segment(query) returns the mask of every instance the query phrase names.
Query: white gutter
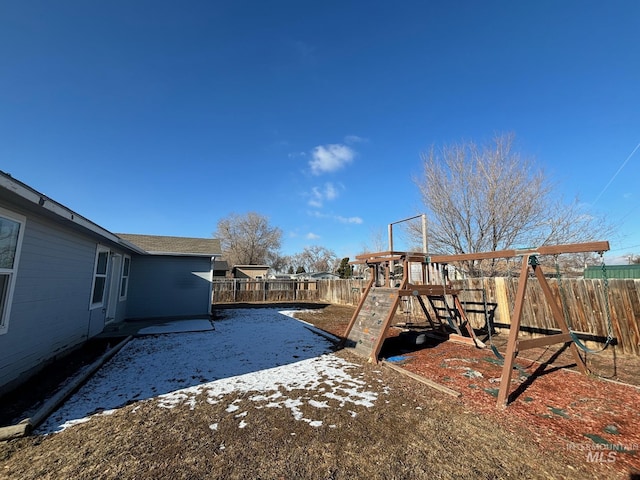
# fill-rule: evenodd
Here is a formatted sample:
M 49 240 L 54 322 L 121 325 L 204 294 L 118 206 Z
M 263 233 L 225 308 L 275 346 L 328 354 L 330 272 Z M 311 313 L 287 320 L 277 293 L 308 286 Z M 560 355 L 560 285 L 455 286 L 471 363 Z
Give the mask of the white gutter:
M 138 253 L 147 253 L 129 242 L 126 242 L 119 237 L 82 216 L 22 183 L 12 178 L 2 171 L 0 177 L 0 187 L 12 192 L 20 197 L 61 218 L 77 225 L 112 242 L 123 246 Z

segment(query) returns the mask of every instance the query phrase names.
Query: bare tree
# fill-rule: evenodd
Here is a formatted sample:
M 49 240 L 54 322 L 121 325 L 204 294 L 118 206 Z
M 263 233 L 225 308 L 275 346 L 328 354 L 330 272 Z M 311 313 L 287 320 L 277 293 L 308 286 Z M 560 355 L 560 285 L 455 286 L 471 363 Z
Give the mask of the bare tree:
M 530 158 L 523 157 L 513 148 L 514 136 L 509 134 L 495 137 L 491 143 L 484 145 L 467 142 L 432 149 L 422 155 L 423 175 L 413 180 L 420 190 L 423 202 L 427 209 L 429 251 L 433 253 L 452 254 L 492 251 L 535 246 L 589 241 L 608 231 L 605 223 L 583 211 L 577 199 L 569 204 L 554 195 L 554 186 Z M 465 265 L 471 275 L 496 275 L 500 262 L 495 260 Z
M 269 225 L 268 218 L 254 212 L 249 212 L 244 215 L 232 214 L 218 221 L 217 229 L 212 235 L 220 240 L 223 254 L 231 265 L 246 265 L 265 264 L 271 259 L 276 258 L 281 245 L 282 232 L 279 228 Z
M 274 272 L 279 273 L 287 270 L 291 263 L 290 257 L 285 255 L 284 256 L 277 252 L 273 253 L 273 252 L 268 255 L 266 262 Z
M 334 271 L 337 267 L 338 260 L 336 255 L 333 251 L 321 246 L 311 246 L 309 247 L 305 247 L 303 251 L 293 257 L 293 262 L 298 268 L 302 267 L 307 272 L 313 272 Z
M 370 232 L 370 244 L 363 242 L 361 246 L 361 253 L 374 253 L 386 251 L 388 250 L 388 240 L 385 232 L 383 228 L 372 228 Z

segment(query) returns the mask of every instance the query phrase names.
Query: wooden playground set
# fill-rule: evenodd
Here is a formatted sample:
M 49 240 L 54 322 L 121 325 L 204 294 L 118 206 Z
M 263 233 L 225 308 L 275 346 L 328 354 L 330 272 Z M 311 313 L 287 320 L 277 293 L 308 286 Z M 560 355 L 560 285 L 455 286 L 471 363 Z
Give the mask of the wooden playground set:
M 524 350 L 558 344 L 567 344 L 579 371 L 586 374 L 588 370 L 577 348 L 589 351 L 569 326 L 566 312 L 556 299 L 538 260 L 540 256 L 597 252 L 601 255 L 610 248 L 607 241 L 549 246 L 527 249 L 453 255 L 428 255 L 423 253 L 391 251 L 359 255 L 354 263 L 365 264 L 369 267 L 371 275 L 344 335 L 343 346 L 377 364 L 382 346 L 399 308 L 411 298 L 415 299 L 425 317 L 425 329 L 421 329 L 422 334 L 443 340 L 448 340 L 466 343 L 477 348 L 491 348 L 503 363 L 497 406 L 506 407 L 508 403 L 512 376 L 517 355 Z M 518 286 L 511 312 L 511 321 L 505 355 L 500 354 L 491 341 L 492 324 L 485 318 L 487 336 L 481 340 L 472 326 L 459 296 L 460 290 L 453 287 L 449 274 L 449 265 L 464 262 L 500 259 L 516 259 L 521 256 L 521 264 Z M 527 284 L 530 277 L 537 279 L 560 333 L 533 338 L 519 338 L 520 334 Z M 610 328 L 603 348 L 615 341 Z

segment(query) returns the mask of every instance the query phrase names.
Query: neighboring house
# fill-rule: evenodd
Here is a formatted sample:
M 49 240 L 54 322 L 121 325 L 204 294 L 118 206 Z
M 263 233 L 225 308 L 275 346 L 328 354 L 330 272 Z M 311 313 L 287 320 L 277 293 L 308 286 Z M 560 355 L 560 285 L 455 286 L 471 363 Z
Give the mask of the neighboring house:
M 216 259 L 214 262 L 214 268 L 213 273 L 214 279 L 225 278 L 229 270 L 228 262 L 226 260 L 222 260 Z
M 233 278 L 244 279 L 263 279 L 267 278 L 267 274 L 270 266 L 264 265 L 235 265 L 232 269 L 232 274 Z
M 291 280 L 296 279 L 295 275 L 293 274 L 284 274 L 270 273 L 267 278 L 273 280 Z
M 330 272 L 315 272 L 317 273 L 313 273 L 309 274 L 309 278 L 312 280 L 322 280 L 326 279 L 335 280 L 340 278 L 340 276 L 334 273 Z
M 54 359 L 81 345 L 88 339 L 102 332 L 106 325 L 132 318 L 165 317 L 206 315 L 210 313 L 212 258 L 220 255 L 219 243 L 213 239 L 204 239 L 208 246 L 202 250 L 187 251 L 179 249 L 176 238 L 160 251 L 149 252 L 145 247 L 110 232 L 5 173 L 0 172 L 0 394 L 16 386 Z

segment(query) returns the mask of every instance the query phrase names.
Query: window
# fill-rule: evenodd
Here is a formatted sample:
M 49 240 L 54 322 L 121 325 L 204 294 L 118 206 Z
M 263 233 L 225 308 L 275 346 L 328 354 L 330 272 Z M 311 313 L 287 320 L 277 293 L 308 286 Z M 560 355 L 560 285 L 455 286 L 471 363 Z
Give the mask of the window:
M 106 285 L 108 267 L 109 249 L 98 244 L 96 255 L 94 270 L 92 291 L 91 298 L 90 309 L 98 308 L 104 306 L 104 300 Z
M 25 222 L 26 218 L 8 211 L 0 208 L 0 334 L 6 333 L 8 329 L 13 292 L 19 259 Z
M 122 301 L 126 299 L 127 297 L 129 278 L 130 263 L 131 261 L 130 257 L 125 255 L 124 257 L 120 287 L 120 300 Z

